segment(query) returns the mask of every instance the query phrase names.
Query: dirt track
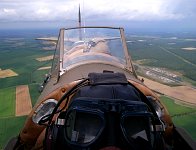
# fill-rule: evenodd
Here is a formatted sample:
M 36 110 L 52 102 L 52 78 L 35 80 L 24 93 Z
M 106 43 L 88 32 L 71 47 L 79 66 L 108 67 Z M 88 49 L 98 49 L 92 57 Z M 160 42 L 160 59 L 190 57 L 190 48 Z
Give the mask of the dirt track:
M 156 82 L 143 77 L 142 77 L 144 80 L 144 84 L 148 86 L 151 89 L 159 92 L 170 97 L 174 98 L 179 101 L 185 103 L 189 104 L 194 105 L 196 106 L 196 89 L 193 88 L 188 86 L 184 86 L 172 87 Z
M 31 98 L 30 97 L 28 85 L 19 85 L 21 86 L 17 86 L 16 89 L 16 110 L 15 115 L 17 116 L 21 116 L 28 115 L 30 112 L 32 108 Z

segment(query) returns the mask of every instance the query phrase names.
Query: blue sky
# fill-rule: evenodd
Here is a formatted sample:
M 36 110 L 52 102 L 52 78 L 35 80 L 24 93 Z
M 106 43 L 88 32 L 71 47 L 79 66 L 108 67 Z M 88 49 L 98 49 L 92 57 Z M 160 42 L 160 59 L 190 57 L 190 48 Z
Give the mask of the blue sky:
M 147 28 L 154 29 L 152 28 L 173 29 L 187 29 L 196 30 L 196 0 L 31 0 L 33 1 L 25 0 L 0 0 L 0 29 L 9 28 L 31 28 L 54 27 L 60 27 L 64 26 L 77 25 L 76 23 L 79 3 L 80 3 L 81 7 L 83 22 L 87 25 L 97 25 L 127 26 L 135 28 Z

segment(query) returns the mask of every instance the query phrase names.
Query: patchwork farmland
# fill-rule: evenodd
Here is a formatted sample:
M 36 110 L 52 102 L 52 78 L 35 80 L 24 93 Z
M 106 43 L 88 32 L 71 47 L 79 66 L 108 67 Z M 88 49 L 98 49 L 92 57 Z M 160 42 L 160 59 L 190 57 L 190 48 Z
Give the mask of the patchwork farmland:
M 20 130 L 23 126 L 27 115 L 36 102 L 39 95 L 38 89 L 40 84 L 43 80 L 46 74 L 50 68 L 51 64 L 51 56 L 55 52 L 52 50 L 48 51 L 46 50 L 42 50 L 43 46 L 41 42 L 34 40 L 35 32 L 31 34 L 25 32 L 23 33 L 13 33 L 8 36 L 2 37 L 1 36 L 6 34 L 0 34 L 0 149 L 1 150 L 10 138 L 18 135 Z M 38 62 L 37 58 L 49 58 Z M 40 31 L 36 37 L 41 35 Z
M 16 74 L 9 77 L 5 76 L 2 79 L 0 76 L 0 149 L 2 149 L 10 137 L 17 136 L 24 123 L 27 115 L 28 109 L 26 113 L 16 116 L 16 90 L 19 86 L 24 85 L 29 88 L 22 89 L 26 92 L 22 94 L 27 94 L 29 107 L 30 107 L 30 102 L 33 108 L 39 95 L 38 88 L 43 79 L 50 69 L 52 56 L 54 52 L 54 48 L 49 50 L 43 50 L 43 47 L 54 47 L 48 43 L 43 43 L 34 39 L 38 37 L 44 37 L 50 33 L 49 37 L 53 36 L 57 36 L 58 32 L 44 31 L 23 31 L 7 34 L 0 33 L 0 65 L 1 70 L 11 69 Z M 195 66 L 196 62 L 196 50 L 195 52 L 196 43 L 182 38 L 181 39 L 161 38 L 136 36 L 127 36 L 129 50 L 135 63 L 144 67 L 156 67 L 162 70 L 166 69 L 176 73 L 176 71 L 183 86 L 190 86 L 194 88 L 196 84 L 196 70 Z M 172 98 L 165 95 L 161 97 L 162 102 L 166 105 L 173 118 L 175 124 L 185 128 L 191 135 L 196 140 L 196 125 L 195 121 L 196 119 L 195 106 L 187 104 L 181 103 Z M 142 71 L 136 67 L 139 75 L 145 75 L 144 71 Z M 171 88 L 177 85 L 169 85 Z M 7 35 L 2 37 L 2 35 Z

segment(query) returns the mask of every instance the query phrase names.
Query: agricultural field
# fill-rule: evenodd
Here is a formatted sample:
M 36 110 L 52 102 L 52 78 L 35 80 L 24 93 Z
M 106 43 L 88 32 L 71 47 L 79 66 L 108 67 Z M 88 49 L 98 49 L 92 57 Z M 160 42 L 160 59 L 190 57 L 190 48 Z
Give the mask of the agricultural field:
M 16 87 L 12 87 L 8 88 L 0 89 L 0 104 L 1 102 L 0 109 L 0 150 L 2 149 L 7 142 L 11 137 L 17 136 L 24 124 L 26 117 L 27 116 L 24 116 L 16 117 L 15 110 L 15 103 L 16 103 L 15 99 L 15 95 Z M 38 84 L 32 84 L 28 86 L 30 87 L 29 88 L 31 99 L 32 105 L 35 105 L 37 99 L 40 93 L 38 91 Z
M 173 101 L 173 99 L 163 96 L 161 98 L 162 103 L 167 107 L 167 109 L 172 117 L 172 119 L 175 125 L 184 128 L 192 137 L 192 138 L 196 140 L 196 121 L 195 123 L 196 117 L 196 107 L 185 106 L 181 104 L 176 104 L 174 99 Z
M 45 76 L 49 71 L 48 66 L 51 66 L 51 60 L 39 61 L 35 59 L 40 58 L 44 58 L 53 55 L 54 49 L 47 50 L 43 49 L 43 43 L 34 39 L 37 37 L 47 35 L 47 33 L 40 32 L 25 32 L 21 31 L 21 32 L 17 31 L 12 33 L 3 31 L 3 33 L 0 33 L 0 65 L 1 75 L 3 76 L 4 70 L 10 71 L 11 69 L 15 74 L 15 76 L 4 76 L 4 78 L 0 78 L 0 104 L 1 102 L 0 109 L 0 150 L 1 150 L 10 138 L 18 135 L 20 130 L 24 124 L 26 116 L 16 116 L 15 112 L 16 108 L 16 88 L 20 85 L 28 85 L 29 89 L 31 102 L 33 106 L 34 106 L 38 97 L 40 93 L 38 91 L 39 87 Z M 48 67 L 40 70 L 39 68 L 43 68 L 44 67 Z M 47 42 L 48 48 L 50 46 Z
M 15 100 L 14 102 L 15 96 L 15 88 L 11 87 L 10 88 L 0 89 L 0 104 L 1 102 L 0 107 L 0 118 L 4 118 L 11 117 L 15 116 Z
M 52 61 L 51 60 L 41 61 L 41 62 L 35 59 L 39 58 L 53 55 L 54 51 L 55 50 L 43 50 L 43 46 L 42 42 L 35 40 L 36 37 L 43 36 L 48 33 L 38 33 L 40 31 L 37 31 L 37 33 L 33 31 L 29 31 L 24 33 L 19 31 L 15 33 L 15 32 L 10 35 L 4 34 L 5 37 L 0 37 L 0 66 L 1 70 L 10 69 L 19 75 L 17 76 L 6 78 L 0 78 L 0 88 L 15 86 L 23 84 L 25 85 L 37 82 L 37 81 L 41 80 L 37 78 L 37 75 L 43 75 L 38 77 L 40 78 L 44 78 L 46 71 L 47 70 L 43 70 L 37 71 L 37 69 L 43 67 L 50 66 Z M 47 72 L 48 74 L 48 69 Z
M 8 141 L 11 137 L 14 137 L 18 135 L 20 130 L 23 126 L 26 118 L 26 116 L 21 116 L 23 117 L 12 117 L 4 118 L 0 118 L 0 150 L 3 149 L 4 146 Z

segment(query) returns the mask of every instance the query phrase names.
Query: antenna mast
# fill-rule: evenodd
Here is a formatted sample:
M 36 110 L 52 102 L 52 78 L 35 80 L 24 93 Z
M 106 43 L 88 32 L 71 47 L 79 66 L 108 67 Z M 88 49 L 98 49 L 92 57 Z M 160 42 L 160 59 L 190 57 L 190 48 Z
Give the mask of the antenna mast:
M 78 19 L 79 27 L 81 27 L 81 14 L 80 7 L 80 3 L 79 6 Z
M 80 9 L 80 5 L 79 3 L 79 7 L 78 18 L 78 26 L 81 27 L 81 14 Z M 79 31 L 79 40 L 82 40 L 82 33 L 80 28 Z

